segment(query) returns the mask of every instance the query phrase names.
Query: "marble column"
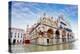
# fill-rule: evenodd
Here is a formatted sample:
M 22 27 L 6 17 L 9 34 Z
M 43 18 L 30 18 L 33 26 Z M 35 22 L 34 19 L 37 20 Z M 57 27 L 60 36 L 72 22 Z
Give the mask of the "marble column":
M 56 33 L 56 29 L 54 29 L 53 41 L 53 44 L 56 44 L 56 37 L 55 39 L 56 36 L 55 31 Z
M 62 30 L 60 30 L 60 36 L 59 43 L 62 43 Z
M 68 42 L 68 32 L 66 32 L 66 42 Z

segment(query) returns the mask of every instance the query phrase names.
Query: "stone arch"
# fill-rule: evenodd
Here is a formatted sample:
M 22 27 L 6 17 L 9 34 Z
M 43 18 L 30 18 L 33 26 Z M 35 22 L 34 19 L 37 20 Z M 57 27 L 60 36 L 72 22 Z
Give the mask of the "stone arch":
M 60 33 L 58 29 L 55 31 L 56 37 L 58 40 L 60 37 Z
M 52 37 L 54 32 L 53 29 L 49 28 L 47 31 L 47 34 L 50 39 Z

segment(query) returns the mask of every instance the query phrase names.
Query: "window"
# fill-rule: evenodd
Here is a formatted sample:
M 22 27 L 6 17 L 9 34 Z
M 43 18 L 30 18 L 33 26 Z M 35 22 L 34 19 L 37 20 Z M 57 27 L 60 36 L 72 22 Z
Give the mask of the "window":
M 15 36 L 16 38 L 16 34 L 15 32 Z
M 18 39 L 19 37 L 19 32 L 18 34 Z
M 21 39 L 22 37 L 22 32 L 21 34 Z

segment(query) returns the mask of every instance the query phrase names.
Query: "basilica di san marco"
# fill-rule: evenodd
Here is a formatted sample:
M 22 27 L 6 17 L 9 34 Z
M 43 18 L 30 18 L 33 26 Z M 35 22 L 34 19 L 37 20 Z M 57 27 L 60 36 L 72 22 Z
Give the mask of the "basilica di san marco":
M 67 20 L 65 19 L 63 15 L 58 16 L 58 18 L 55 18 L 51 16 L 47 16 L 47 15 L 45 12 L 42 17 L 41 15 L 40 19 L 39 17 L 37 21 L 37 22 L 30 27 L 28 26 L 30 25 L 27 25 L 25 33 L 23 30 L 17 29 L 18 30 L 17 32 L 19 32 L 19 31 L 22 32 L 22 34 L 25 34 L 21 36 L 23 37 L 18 39 L 22 40 L 22 42 L 20 42 L 20 43 L 16 41 L 16 44 L 15 45 L 11 45 L 12 49 L 11 47 L 12 52 L 30 52 L 41 51 L 45 51 L 58 50 L 73 49 L 74 49 L 75 46 L 73 42 L 75 41 L 74 33 L 73 32 L 71 28 L 71 26 Z M 14 30 L 13 32 L 15 32 Z
M 73 34 L 74 34 L 71 29 L 71 26 L 68 21 L 67 22 L 63 15 L 61 15 L 57 18 L 55 18 L 51 16 L 47 16 L 45 12 L 42 17 L 39 18 L 38 22 L 34 24 L 34 26 L 29 33 L 30 40 L 31 44 L 44 45 L 50 45 L 59 44 L 73 42 L 74 41 L 74 37 Z

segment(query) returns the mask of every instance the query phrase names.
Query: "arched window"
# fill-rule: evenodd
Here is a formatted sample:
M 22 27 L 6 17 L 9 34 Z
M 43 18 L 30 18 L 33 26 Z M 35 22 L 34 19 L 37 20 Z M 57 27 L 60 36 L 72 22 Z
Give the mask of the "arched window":
M 21 39 L 22 37 L 22 32 L 21 34 Z
M 16 37 L 16 32 L 15 34 L 15 39 Z
M 18 39 L 19 37 L 19 32 L 18 34 Z

